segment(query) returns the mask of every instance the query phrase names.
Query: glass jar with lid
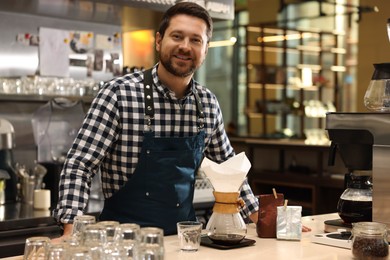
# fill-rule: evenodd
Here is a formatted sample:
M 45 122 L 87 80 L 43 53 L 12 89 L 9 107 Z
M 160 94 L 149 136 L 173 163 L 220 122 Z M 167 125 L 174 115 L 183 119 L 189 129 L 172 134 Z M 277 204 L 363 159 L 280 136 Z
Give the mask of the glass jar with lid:
M 375 260 L 387 259 L 389 252 L 389 248 L 387 240 L 387 228 L 386 224 L 375 222 L 358 222 L 353 224 L 352 233 L 352 253 L 355 259 L 359 260 L 368 259 L 377 259 Z

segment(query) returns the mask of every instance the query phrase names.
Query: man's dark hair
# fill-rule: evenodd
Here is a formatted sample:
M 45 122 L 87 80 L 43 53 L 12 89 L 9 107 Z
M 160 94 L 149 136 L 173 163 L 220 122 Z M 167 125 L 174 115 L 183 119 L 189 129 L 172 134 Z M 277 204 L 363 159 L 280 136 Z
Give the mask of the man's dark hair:
M 160 33 L 161 37 L 164 37 L 165 32 L 169 25 L 171 18 L 177 15 L 182 14 L 191 16 L 196 17 L 202 19 L 206 23 L 207 27 L 207 42 L 209 42 L 212 36 L 213 24 L 212 19 L 206 9 L 195 3 L 191 2 L 180 2 L 169 8 L 164 14 L 160 24 L 158 32 Z

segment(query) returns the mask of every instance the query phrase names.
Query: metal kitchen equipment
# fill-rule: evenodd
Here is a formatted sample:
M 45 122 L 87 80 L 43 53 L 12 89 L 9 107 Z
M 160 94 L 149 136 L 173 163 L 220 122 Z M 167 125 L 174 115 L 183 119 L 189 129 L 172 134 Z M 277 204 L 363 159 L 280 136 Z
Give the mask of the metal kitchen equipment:
M 390 151 L 390 135 L 388 131 L 390 124 L 390 113 L 381 113 L 377 112 L 367 113 L 340 113 L 336 112 L 326 114 L 326 128 L 329 134 L 329 138 L 332 142 L 331 148 L 338 150 L 345 165 L 351 173 L 352 172 L 359 170 L 372 175 L 372 184 L 373 188 L 372 193 L 372 221 L 384 223 L 390 227 L 390 191 L 389 187 L 390 183 L 389 165 Z
M 5 186 L 6 180 L 10 179 L 10 176 L 7 171 L 0 169 L 0 205 L 6 204 L 5 203 L 6 199 L 5 198 Z
M 3 183 L 1 186 L 5 189 L 5 202 L 10 201 L 16 201 L 17 197 L 17 176 L 13 167 L 14 162 L 13 159 L 13 155 L 12 150 L 15 146 L 14 137 L 14 127 L 9 121 L 4 119 L 0 119 L 0 169 L 7 172 L 9 176 L 9 178 L 5 180 L 5 188 Z

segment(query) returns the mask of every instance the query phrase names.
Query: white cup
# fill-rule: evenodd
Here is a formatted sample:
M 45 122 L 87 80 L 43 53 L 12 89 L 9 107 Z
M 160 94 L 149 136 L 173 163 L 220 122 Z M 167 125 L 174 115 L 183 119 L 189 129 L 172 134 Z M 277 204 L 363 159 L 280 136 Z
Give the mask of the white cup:
M 34 201 L 33 206 L 34 204 L 34 209 L 42 210 L 46 210 L 50 208 L 51 204 L 51 194 L 50 190 L 46 189 L 38 189 L 34 191 Z

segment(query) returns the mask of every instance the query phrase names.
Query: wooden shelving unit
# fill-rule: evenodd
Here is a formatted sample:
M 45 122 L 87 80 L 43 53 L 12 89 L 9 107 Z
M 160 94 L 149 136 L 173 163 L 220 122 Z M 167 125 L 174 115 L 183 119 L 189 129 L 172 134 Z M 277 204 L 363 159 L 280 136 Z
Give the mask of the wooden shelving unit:
M 246 27 L 247 107 L 246 111 L 248 134 L 268 138 L 279 138 L 284 129 L 289 128 L 294 132 L 296 137 L 301 138 L 305 136 L 305 128 L 323 128 L 323 121 L 324 113 L 318 114 L 309 114 L 310 101 L 315 101 L 325 109 L 336 109 L 339 104 L 339 89 L 343 74 L 346 69 L 343 64 L 346 51 L 341 46 L 342 33 L 318 31 L 313 31 L 273 27 L 260 25 Z M 308 72 L 312 83 L 303 81 L 302 71 Z

